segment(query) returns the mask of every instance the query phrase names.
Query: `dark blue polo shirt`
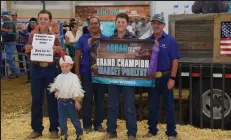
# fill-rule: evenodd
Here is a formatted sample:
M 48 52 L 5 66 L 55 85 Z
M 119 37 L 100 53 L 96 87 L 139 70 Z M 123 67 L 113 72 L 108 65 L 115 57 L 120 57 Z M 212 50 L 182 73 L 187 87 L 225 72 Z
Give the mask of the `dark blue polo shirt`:
M 162 71 L 160 72 L 167 71 L 171 71 L 172 65 L 172 60 L 179 59 L 181 57 L 180 54 L 179 48 L 176 41 L 173 37 L 169 35 L 164 32 L 163 31 L 162 37 L 158 39 L 159 43 L 160 50 L 158 54 L 157 71 Z M 155 40 L 154 34 L 147 38 L 147 40 Z
M 81 50 L 82 53 L 80 63 L 80 73 L 81 75 L 90 76 L 91 74 L 91 64 L 90 47 L 88 43 L 88 39 L 92 37 L 90 33 L 86 34 L 85 34 L 81 36 L 75 46 L 76 50 Z M 104 34 L 100 34 L 100 38 L 107 38 L 109 37 L 102 35 Z

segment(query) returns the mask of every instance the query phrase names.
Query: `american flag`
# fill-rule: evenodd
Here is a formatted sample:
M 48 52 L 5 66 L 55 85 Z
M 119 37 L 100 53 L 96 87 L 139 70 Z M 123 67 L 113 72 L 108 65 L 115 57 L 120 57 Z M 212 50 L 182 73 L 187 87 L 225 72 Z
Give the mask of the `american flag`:
M 228 22 L 222 22 L 221 25 L 221 33 L 220 48 L 220 55 L 223 56 L 231 56 L 231 23 L 230 21 Z

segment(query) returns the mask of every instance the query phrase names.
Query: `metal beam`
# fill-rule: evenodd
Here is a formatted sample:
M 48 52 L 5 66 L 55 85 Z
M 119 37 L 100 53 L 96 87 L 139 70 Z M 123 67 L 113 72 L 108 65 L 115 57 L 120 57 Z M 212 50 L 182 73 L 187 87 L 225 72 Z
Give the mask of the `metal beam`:
M 156 1 L 151 1 L 149 2 L 150 8 L 150 17 L 154 16 L 156 13 Z
M 41 1 L 43 5 L 43 10 L 45 10 L 45 1 Z

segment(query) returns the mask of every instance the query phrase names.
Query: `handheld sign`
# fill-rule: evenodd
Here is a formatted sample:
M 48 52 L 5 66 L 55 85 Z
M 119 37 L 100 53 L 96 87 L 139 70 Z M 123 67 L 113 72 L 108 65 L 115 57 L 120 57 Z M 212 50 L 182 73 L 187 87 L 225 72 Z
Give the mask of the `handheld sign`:
M 31 60 L 34 61 L 52 62 L 53 62 L 53 49 L 55 37 L 55 35 L 38 34 L 34 34 L 33 40 L 32 44 L 33 48 L 31 51 Z
M 155 87 L 155 79 L 151 76 L 148 75 L 148 70 L 150 66 L 150 60 L 152 49 L 154 45 L 154 41 L 143 40 L 133 39 L 129 40 L 123 39 L 99 39 L 98 43 L 91 46 L 91 65 L 92 79 L 93 83 L 107 84 L 111 85 L 132 86 L 151 87 Z M 157 55 L 152 56 L 157 57 Z M 156 58 L 151 58 L 155 60 Z

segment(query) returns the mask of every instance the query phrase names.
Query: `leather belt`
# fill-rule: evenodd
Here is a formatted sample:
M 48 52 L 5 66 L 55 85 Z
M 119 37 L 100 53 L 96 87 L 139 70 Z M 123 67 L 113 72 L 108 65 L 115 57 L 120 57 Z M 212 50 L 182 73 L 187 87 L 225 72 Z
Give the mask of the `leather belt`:
M 32 64 L 38 65 L 42 67 L 49 67 L 47 66 L 52 65 L 56 63 L 54 62 L 32 62 Z
M 160 78 L 170 73 L 170 71 L 166 71 L 162 72 L 158 71 L 160 72 L 156 72 L 155 77 L 156 78 Z
M 74 99 L 72 98 L 58 98 L 59 101 L 67 102 L 74 101 Z

